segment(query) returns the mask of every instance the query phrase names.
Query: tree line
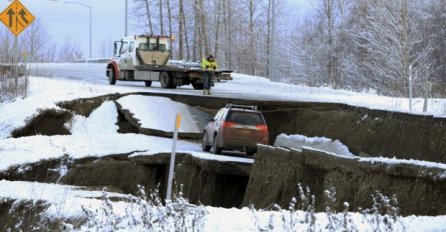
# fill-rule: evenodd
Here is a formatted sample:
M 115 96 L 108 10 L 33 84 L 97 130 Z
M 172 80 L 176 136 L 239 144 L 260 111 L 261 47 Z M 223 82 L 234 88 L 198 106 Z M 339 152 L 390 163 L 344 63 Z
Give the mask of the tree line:
M 173 55 L 174 59 L 199 60 L 208 54 L 214 54 L 221 65 L 245 74 L 265 76 L 273 80 L 312 86 L 330 86 L 334 88 L 362 91 L 375 91 L 381 94 L 396 96 L 407 96 L 410 77 L 414 88 L 414 96 L 422 95 L 424 83 L 431 82 L 434 96 L 445 96 L 446 76 L 446 0 L 312 0 L 312 7 L 306 9 L 306 14 L 290 5 L 286 0 L 134 0 L 133 15 L 138 18 L 141 26 L 149 34 L 164 34 L 177 36 L 173 44 Z
M 81 58 L 83 54 L 81 50 L 78 42 L 67 37 L 62 43 L 56 43 L 51 37 L 40 19 L 36 19 L 25 31 L 21 33 L 17 40 L 17 49 L 15 46 L 15 36 L 5 27 L 0 27 L 0 63 L 13 63 L 14 57 L 12 57 L 16 54 L 15 49 L 18 51 L 17 56 L 18 56 L 17 60 L 22 63 L 31 62 L 67 62 L 72 61 L 76 58 Z
M 292 6 L 292 1 L 278 0 L 133 0 L 129 14 L 137 23 L 136 28 L 143 33 L 176 36 L 172 44 L 172 59 L 198 61 L 210 54 L 216 57 L 221 67 L 232 69 L 237 72 L 252 75 L 264 76 L 276 81 L 313 86 L 328 86 L 338 89 L 349 89 L 357 91 L 372 91 L 391 96 L 407 96 L 410 77 L 414 88 L 414 96 L 421 96 L 425 83 L 431 82 L 434 96 L 446 96 L 446 0 L 311 0 L 311 7 L 302 9 Z M 20 37 L 19 45 L 22 57 L 31 62 L 66 62 L 83 56 L 78 43 L 69 39 L 60 44 L 54 44 L 42 24 L 37 19 Z M 0 62 L 8 62 L 12 60 L 13 36 L 3 28 L 0 32 Z M 101 46 L 102 53 L 109 55 L 113 46 Z

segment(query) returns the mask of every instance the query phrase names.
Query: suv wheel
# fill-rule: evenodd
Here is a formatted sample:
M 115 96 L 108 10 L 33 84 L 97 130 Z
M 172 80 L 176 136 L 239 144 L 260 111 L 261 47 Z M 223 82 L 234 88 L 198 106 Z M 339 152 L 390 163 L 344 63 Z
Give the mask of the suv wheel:
M 215 135 L 213 140 L 213 144 L 211 149 L 212 153 L 217 154 L 221 154 L 222 150 L 222 148 L 220 147 L 218 147 L 218 140 L 217 135 Z
M 211 146 L 209 146 L 206 138 L 206 132 L 203 133 L 202 146 L 202 150 L 208 152 L 211 150 Z

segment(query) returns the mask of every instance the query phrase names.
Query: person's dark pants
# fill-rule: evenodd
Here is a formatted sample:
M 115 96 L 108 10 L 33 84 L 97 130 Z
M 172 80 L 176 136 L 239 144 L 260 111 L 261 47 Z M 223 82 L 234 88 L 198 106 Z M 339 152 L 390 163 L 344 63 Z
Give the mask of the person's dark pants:
M 210 72 L 204 72 L 202 76 L 203 80 L 203 89 L 208 90 L 212 89 L 211 88 L 212 80 L 212 73 Z

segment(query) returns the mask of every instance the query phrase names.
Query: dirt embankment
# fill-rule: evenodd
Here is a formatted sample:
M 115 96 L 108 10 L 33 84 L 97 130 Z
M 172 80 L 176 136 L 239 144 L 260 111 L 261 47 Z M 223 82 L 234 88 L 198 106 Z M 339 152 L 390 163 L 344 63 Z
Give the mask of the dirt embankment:
M 372 194 L 379 192 L 390 197 L 396 195 L 402 215 L 446 215 L 446 205 L 437 202 L 446 202 L 446 174 L 444 169 L 407 164 L 392 164 L 374 161 L 361 161 L 357 158 L 352 158 L 333 156 L 320 151 L 306 149 L 302 151 L 264 146 L 259 146 L 252 169 L 250 178 L 243 202 L 245 206 L 252 204 L 259 208 L 266 208 L 276 203 L 282 207 L 287 208 L 293 196 L 299 198 L 298 184 L 310 188 L 311 194 L 316 196 L 316 211 L 324 211 L 326 206 L 330 204 L 324 196 L 324 191 L 329 190 L 334 186 L 336 194 L 336 201 L 334 205 L 337 211 L 343 211 L 343 202 L 348 202 L 351 210 L 371 208 L 373 203 Z
M 269 114 L 267 116 L 271 123 L 274 124 L 271 128 L 273 134 L 285 133 L 288 134 L 301 134 L 310 137 L 316 136 L 339 140 L 344 144 L 348 146 L 351 152 L 357 155 L 375 157 L 383 156 L 391 158 L 395 157 L 399 159 L 412 159 L 446 163 L 446 143 L 443 141 L 446 136 L 446 122 L 444 118 L 435 118 L 431 116 L 412 115 L 401 113 L 381 111 L 336 104 L 320 104 L 298 108 L 294 110 L 286 110 Z
M 55 183 L 83 186 L 99 189 L 105 187 L 116 192 L 138 195 L 138 184 L 149 190 L 159 189 L 160 195 L 164 199 L 169 168 L 170 154 L 160 154 L 149 156 L 143 156 L 129 157 L 130 154 L 116 154 L 101 158 L 91 157 L 77 160 L 61 159 L 46 160 L 38 163 L 14 167 L 0 174 L 0 178 L 12 181 L 31 181 Z M 186 154 L 177 154 L 173 192 L 178 193 L 181 189 L 184 197 L 188 198 L 191 203 L 201 203 L 207 205 L 219 207 L 239 207 L 242 203 L 245 190 L 248 182 L 251 164 L 198 159 Z M 68 171 L 62 177 L 59 171 L 64 166 Z

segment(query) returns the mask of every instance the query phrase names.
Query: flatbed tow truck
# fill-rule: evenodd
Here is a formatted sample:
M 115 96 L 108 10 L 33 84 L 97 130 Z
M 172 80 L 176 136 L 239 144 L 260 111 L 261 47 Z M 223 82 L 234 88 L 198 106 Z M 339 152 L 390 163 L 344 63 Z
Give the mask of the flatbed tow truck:
M 196 62 L 170 61 L 171 53 L 169 46 L 171 37 L 166 36 L 144 35 L 135 35 L 126 37 L 114 43 L 114 58 L 107 64 L 106 73 L 110 85 L 115 85 L 116 81 L 143 81 L 146 86 L 150 87 L 154 81 L 160 81 L 161 87 L 172 89 L 184 85 L 192 85 L 194 89 L 203 89 L 202 72 L 211 72 L 213 75 L 213 80 L 219 82 L 223 80 L 232 80 L 231 74 L 233 70 L 224 70 L 220 69 L 214 70 L 207 70 L 201 69 L 200 63 Z

